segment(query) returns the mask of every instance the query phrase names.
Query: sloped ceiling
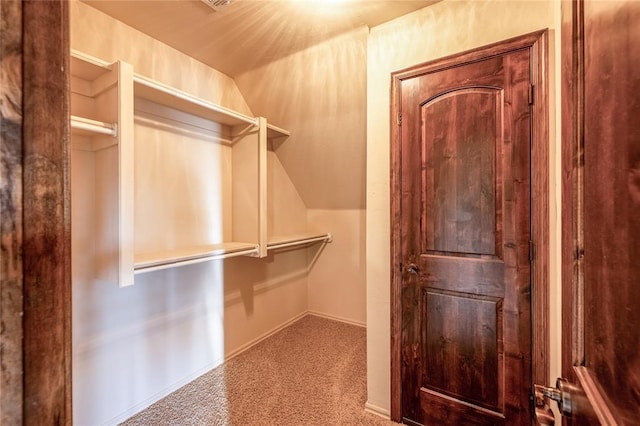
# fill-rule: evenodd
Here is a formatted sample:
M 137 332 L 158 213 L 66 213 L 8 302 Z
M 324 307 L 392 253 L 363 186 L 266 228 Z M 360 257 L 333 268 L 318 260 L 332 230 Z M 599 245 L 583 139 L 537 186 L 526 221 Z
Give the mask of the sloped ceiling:
M 389 1 L 367 0 L 238 0 L 214 10 L 199 0 L 187 0 L 101 1 L 85 0 L 86 3 L 123 22 L 232 77 L 279 59 L 346 32 L 365 25 L 371 27 L 432 4 L 433 0 L 401 0 Z

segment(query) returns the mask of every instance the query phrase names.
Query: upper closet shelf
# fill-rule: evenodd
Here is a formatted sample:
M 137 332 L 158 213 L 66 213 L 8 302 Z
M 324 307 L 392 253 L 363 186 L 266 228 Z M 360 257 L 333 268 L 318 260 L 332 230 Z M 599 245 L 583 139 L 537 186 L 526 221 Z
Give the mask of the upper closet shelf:
M 197 97 L 154 80 L 134 73 L 133 79 L 134 89 L 134 96 L 138 97 L 219 123 L 230 126 L 246 124 L 253 126 L 258 126 L 258 118 L 245 115 L 203 99 Z M 112 68 L 109 63 L 78 51 L 71 50 L 71 75 L 87 82 L 92 82 L 109 73 Z M 287 131 L 270 126 L 277 133 L 285 133 L 281 136 L 289 135 Z M 98 89 L 87 87 L 84 92 L 93 92 Z
M 258 122 L 257 118 L 247 116 L 173 88 L 139 75 L 134 75 L 134 95 L 141 98 L 204 118 L 219 123 L 230 126 L 245 124 L 257 126 Z
M 258 253 L 258 245 L 249 243 L 228 242 L 227 243 L 197 246 L 156 253 L 143 253 L 135 255 L 134 264 L 135 274 L 179 266 L 186 265 L 213 260 L 245 255 L 254 255 Z
M 86 81 L 91 82 L 106 74 L 108 74 L 111 70 L 110 64 L 99 59 L 71 49 L 70 62 L 70 73 L 72 77 L 76 77 Z

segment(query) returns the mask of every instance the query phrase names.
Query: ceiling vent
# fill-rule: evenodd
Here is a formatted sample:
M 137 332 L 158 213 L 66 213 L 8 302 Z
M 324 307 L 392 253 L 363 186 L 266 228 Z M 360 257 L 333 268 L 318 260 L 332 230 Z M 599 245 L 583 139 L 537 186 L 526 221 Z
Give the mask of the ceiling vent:
M 219 10 L 223 7 L 229 5 L 234 1 L 232 0 L 201 0 L 201 1 L 215 11 Z

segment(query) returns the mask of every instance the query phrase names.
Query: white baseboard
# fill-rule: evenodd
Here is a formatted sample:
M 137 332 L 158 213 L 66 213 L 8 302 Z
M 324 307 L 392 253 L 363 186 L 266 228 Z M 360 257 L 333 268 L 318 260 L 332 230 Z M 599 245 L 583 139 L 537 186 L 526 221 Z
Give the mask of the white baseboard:
M 363 327 L 367 327 L 364 323 L 344 318 L 321 313 L 313 311 L 305 311 L 288 320 L 280 325 L 261 335 L 225 355 L 225 362 L 237 356 L 264 340 L 275 334 L 299 320 L 308 315 L 312 315 L 345 323 L 352 325 Z
M 374 405 L 367 401 L 365 404 L 365 411 L 378 416 L 387 419 L 385 420 L 390 420 L 390 411 L 381 407 Z
M 307 314 L 312 315 L 319 317 L 337 321 L 361 327 L 366 327 L 366 323 L 364 322 L 354 320 L 342 317 L 336 316 L 315 311 L 309 310 L 308 309 Z
M 120 424 L 141 411 L 191 382 L 207 372 L 215 368 L 223 363 L 225 359 L 217 359 L 189 375 L 174 383 L 168 387 L 121 413 L 103 424 L 103 426 L 114 426 Z
M 264 340 L 273 335 L 297 321 L 307 315 L 306 311 L 299 314 L 292 318 L 257 337 L 230 352 L 225 355 L 225 362 L 237 356 Z

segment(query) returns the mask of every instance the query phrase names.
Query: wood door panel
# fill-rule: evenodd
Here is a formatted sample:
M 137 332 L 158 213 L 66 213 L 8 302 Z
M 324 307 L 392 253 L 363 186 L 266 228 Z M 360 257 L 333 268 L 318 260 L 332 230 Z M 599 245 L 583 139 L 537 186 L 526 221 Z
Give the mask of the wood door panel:
M 500 221 L 500 210 L 501 201 L 496 202 L 496 148 L 501 146 L 502 106 L 502 91 L 495 88 L 465 88 L 445 93 L 426 102 L 422 108 L 423 135 L 421 140 L 433 142 L 422 147 L 423 157 L 424 205 L 422 216 L 426 228 L 423 234 L 423 252 L 454 255 L 458 253 L 482 255 L 495 255 L 502 242 L 496 231 L 496 220 Z
M 443 290 L 455 291 L 472 294 L 481 294 L 494 297 L 504 297 L 504 278 L 505 272 L 504 263 L 497 259 L 459 259 L 446 256 L 422 255 L 419 260 L 420 269 L 424 271 L 423 280 L 426 286 Z
M 414 273 L 404 273 L 402 283 L 402 344 L 403 416 L 414 422 L 429 424 L 454 421 L 467 424 L 526 423 L 530 417 L 529 396 L 531 389 L 531 273 L 529 253 L 531 206 L 530 172 L 531 112 L 529 101 L 530 73 L 530 50 L 517 50 L 434 72 L 417 73 L 401 81 L 401 176 L 402 246 L 404 262 L 415 264 Z
M 613 1 L 607 2 L 584 0 L 563 4 L 563 99 L 567 99 L 563 108 L 563 165 L 566 175 L 563 185 L 563 335 L 563 376 L 581 386 L 588 397 L 589 408 L 583 411 L 594 415 L 590 418 L 573 417 L 569 424 L 638 424 L 640 409 L 640 272 L 640 129 L 638 125 L 640 82 L 640 3 L 632 1 Z
M 472 62 L 465 64 L 465 75 L 454 73 L 442 72 L 450 69 L 431 71 L 423 75 L 427 79 L 420 79 L 420 92 L 426 95 L 422 101 L 426 101 L 438 95 L 446 92 L 452 90 L 475 87 L 487 87 L 498 88 L 503 87 L 503 81 L 501 74 L 505 66 L 505 57 L 500 55 L 490 58 L 484 58 L 480 61 Z M 520 72 L 513 75 L 514 79 L 520 80 L 524 74 Z M 528 81 L 528 77 L 526 74 L 524 79 Z M 524 75 L 529 71 L 525 71 Z
M 467 294 L 424 289 L 424 301 L 422 338 L 425 367 L 423 374 L 422 387 L 492 410 L 499 410 L 500 402 L 499 383 L 503 373 L 500 361 L 503 357 L 502 340 L 502 299 Z
M 425 413 L 424 424 L 443 425 L 496 426 L 506 425 L 505 418 L 503 414 L 494 411 L 470 404 L 461 404 L 458 400 L 428 389 L 421 389 L 420 401 L 422 408 Z
M 585 318 L 585 353 L 586 367 L 592 370 L 623 421 L 630 424 L 637 421 L 640 410 L 640 334 L 637 330 L 640 319 L 640 311 L 637 304 L 640 299 L 640 169 L 640 129 L 637 121 L 640 116 L 640 73 L 637 68 L 640 63 L 640 7 L 621 4 L 602 5 L 598 2 L 586 2 L 585 17 L 590 23 L 585 34 L 585 55 L 592 60 L 585 62 L 585 107 L 584 185 L 585 283 L 585 308 L 590 312 Z M 607 34 L 608 43 L 600 42 L 603 33 Z M 628 378 L 626 384 L 621 386 L 621 378 Z

